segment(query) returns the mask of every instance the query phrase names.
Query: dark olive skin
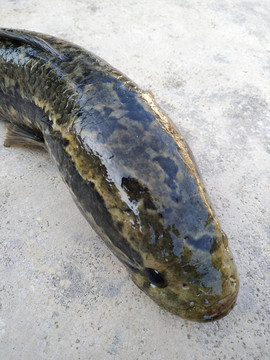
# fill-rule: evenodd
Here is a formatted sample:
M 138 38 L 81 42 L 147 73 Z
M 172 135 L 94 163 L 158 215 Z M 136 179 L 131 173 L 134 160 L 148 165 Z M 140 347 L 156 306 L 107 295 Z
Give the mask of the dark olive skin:
M 192 155 L 187 145 L 170 120 L 166 117 L 155 103 L 151 94 L 141 90 L 127 77 L 96 56 L 71 43 L 46 35 L 25 31 L 2 29 L 0 33 L 0 116 L 9 123 L 5 146 L 43 143 L 55 160 L 63 178 L 67 184 L 75 201 L 90 224 L 127 268 L 135 284 L 165 309 L 184 318 L 197 321 L 209 321 L 217 319 L 228 313 L 235 304 L 239 285 L 237 270 L 224 233 L 211 206 L 201 181 Z

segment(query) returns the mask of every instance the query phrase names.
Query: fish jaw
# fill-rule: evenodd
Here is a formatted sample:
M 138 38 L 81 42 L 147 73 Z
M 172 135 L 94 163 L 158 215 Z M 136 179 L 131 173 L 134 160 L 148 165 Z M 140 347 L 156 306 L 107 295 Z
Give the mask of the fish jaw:
M 228 314 L 233 308 L 236 302 L 239 289 L 239 287 L 236 287 L 235 291 L 231 294 L 222 299 L 217 303 L 210 307 L 205 315 L 203 315 L 203 318 L 193 319 L 197 321 L 202 321 L 206 322 L 218 320 L 222 318 Z

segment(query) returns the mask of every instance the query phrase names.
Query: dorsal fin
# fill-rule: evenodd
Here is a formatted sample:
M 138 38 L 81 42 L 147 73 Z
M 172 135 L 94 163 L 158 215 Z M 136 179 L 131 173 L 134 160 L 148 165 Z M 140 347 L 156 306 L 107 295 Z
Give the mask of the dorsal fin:
M 3 40 L 12 40 L 18 42 L 27 44 L 56 56 L 63 60 L 65 59 L 65 55 L 61 53 L 55 49 L 48 43 L 44 40 L 38 37 L 39 36 L 28 35 L 22 32 L 22 33 L 13 32 L 13 30 L 0 29 L 0 42 L 3 38 Z

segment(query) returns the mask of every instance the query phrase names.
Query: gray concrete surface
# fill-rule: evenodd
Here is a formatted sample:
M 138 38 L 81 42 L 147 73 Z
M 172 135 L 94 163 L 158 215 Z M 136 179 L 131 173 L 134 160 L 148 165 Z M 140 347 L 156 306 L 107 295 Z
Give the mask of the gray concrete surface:
M 270 80 L 270 4 L 268 0 L 255 1 L 137 0 L 106 0 L 102 1 L 80 0 L 9 0 L 0 0 L 0 26 L 34 30 L 52 34 L 75 42 L 94 52 L 125 73 L 142 87 L 153 91 L 157 101 L 177 125 L 192 148 L 214 206 L 229 240 L 239 268 L 241 287 L 236 307 L 226 318 L 214 323 L 201 324 L 185 321 L 159 308 L 130 281 L 125 270 L 84 220 L 74 204 L 53 163 L 46 152 L 26 149 L 3 148 L 5 126 L 0 122 L 0 348 L 0 360 L 65 359 L 96 360 L 127 359 L 131 360 L 218 359 L 270 359 L 270 279 Z

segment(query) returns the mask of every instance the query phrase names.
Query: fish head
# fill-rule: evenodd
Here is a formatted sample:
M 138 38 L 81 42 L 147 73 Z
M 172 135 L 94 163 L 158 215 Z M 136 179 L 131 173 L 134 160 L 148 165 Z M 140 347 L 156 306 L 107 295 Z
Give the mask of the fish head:
M 236 266 L 231 252 L 228 247 L 228 243 L 226 235 L 220 230 L 218 235 L 215 233 L 212 237 L 208 234 L 199 239 L 185 239 L 180 254 L 170 250 L 168 246 L 151 246 L 146 250 L 144 247 L 144 268 L 136 271 L 131 271 L 131 276 L 136 285 L 140 288 L 157 303 L 167 310 L 177 315 L 189 320 L 204 322 L 216 320 L 221 318 L 227 314 L 233 307 L 236 301 L 239 288 L 239 280 Z
M 136 226 L 136 233 L 130 238 L 129 243 L 136 243 L 136 248 L 142 259 L 141 263 L 134 266 L 130 273 L 135 284 L 157 303 L 167 310 L 186 319 L 197 321 L 210 321 L 218 319 L 226 315 L 233 307 L 236 301 L 239 287 L 239 280 L 236 266 L 231 252 L 228 246 L 227 236 L 222 230 L 204 187 L 191 152 L 175 130 L 169 127 L 163 134 L 166 140 L 161 143 L 155 142 L 160 148 L 154 150 L 160 154 L 147 163 L 147 170 L 127 179 L 123 187 L 136 209 L 133 222 Z

